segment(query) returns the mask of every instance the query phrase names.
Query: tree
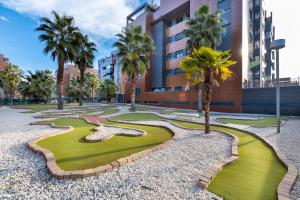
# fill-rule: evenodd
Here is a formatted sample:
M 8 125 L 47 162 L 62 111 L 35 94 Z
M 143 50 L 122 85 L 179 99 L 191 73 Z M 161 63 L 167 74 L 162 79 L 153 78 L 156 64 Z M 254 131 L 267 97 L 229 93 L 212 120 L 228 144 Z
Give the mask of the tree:
M 50 70 L 40 71 L 39 70 L 34 73 L 33 74 L 30 70 L 28 73 L 20 83 L 18 87 L 18 89 L 23 96 L 24 98 L 28 97 L 33 99 L 38 102 L 42 100 L 44 100 L 46 104 L 47 100 L 47 99 L 51 98 L 52 95 L 54 90 L 55 81 L 51 71 Z
M 181 69 L 185 72 L 185 76 L 193 85 L 197 84 L 201 84 L 204 97 L 205 111 L 205 133 L 210 133 L 209 118 L 210 105 L 213 87 L 214 85 L 218 87 L 219 83 L 217 80 L 225 81 L 229 79 L 233 75 L 229 68 L 237 62 L 230 60 L 231 56 L 230 51 L 218 51 L 208 47 L 202 47 L 198 49 L 194 49 L 191 55 L 186 57 L 180 63 Z
M 76 53 L 75 63 L 78 65 L 80 72 L 80 90 L 79 105 L 82 106 L 83 104 L 82 100 L 83 98 L 83 91 L 85 75 L 85 71 L 87 67 L 92 66 L 94 58 L 94 53 L 96 50 L 97 52 L 95 43 L 89 41 L 89 39 L 87 35 L 83 36 L 80 33 L 79 38 L 79 42 L 80 40 L 79 47 Z
M 135 112 L 135 100 L 136 80 L 138 76 L 142 76 L 146 74 L 147 70 L 149 67 L 149 57 L 153 54 L 154 50 L 154 46 L 153 41 L 151 37 L 148 33 L 143 33 L 142 26 L 135 27 L 130 25 L 125 28 L 123 28 L 122 33 L 118 34 L 117 33 L 118 41 L 114 43 L 114 46 L 117 47 L 118 53 L 117 51 L 117 56 L 119 56 L 122 64 L 122 72 L 127 74 L 129 80 L 131 85 L 131 110 Z
M 52 14 L 54 18 L 52 21 L 48 18 L 41 18 L 41 24 L 35 30 L 43 32 L 39 37 L 40 41 L 45 43 L 44 54 L 50 54 L 53 60 L 57 60 L 58 64 L 57 77 L 57 85 L 58 105 L 58 109 L 62 110 L 63 108 L 62 90 L 63 90 L 62 86 L 64 69 L 64 65 L 66 61 L 73 61 L 76 54 L 76 50 L 79 45 L 78 34 L 78 28 L 74 26 L 74 22 L 73 17 L 64 15 L 62 16 L 58 15 L 54 10 Z
M 208 5 L 204 5 L 198 9 L 198 10 L 195 14 L 195 18 L 190 19 L 187 23 L 188 25 L 188 29 L 184 30 L 185 35 L 189 38 L 187 45 L 190 53 L 196 48 L 197 49 L 204 46 L 209 47 L 216 49 L 221 41 L 223 31 L 224 33 L 224 28 L 220 26 L 220 23 L 224 21 L 220 16 L 220 12 L 218 11 L 212 14 L 210 12 L 210 8 Z M 197 85 L 198 91 L 198 111 L 201 112 L 202 110 L 202 98 L 201 85 Z
M 87 73 L 85 76 L 86 82 L 85 87 L 88 93 L 89 93 L 93 100 L 94 102 L 94 99 L 96 91 L 99 87 L 101 83 L 101 82 L 98 76 L 96 75 L 98 74 L 92 73 Z
M 224 20 L 224 19 L 220 17 L 220 12 L 218 11 L 214 13 L 210 13 L 210 7 L 207 5 L 203 5 L 203 6 L 199 8 L 197 12 L 195 14 L 195 18 L 190 19 L 187 23 L 188 25 L 188 29 L 184 30 L 185 35 L 189 38 L 188 43 L 188 47 L 190 51 L 191 51 L 196 48 L 197 49 L 204 46 L 206 47 L 210 47 L 214 49 L 216 49 L 219 44 L 220 44 L 222 36 L 223 31 L 224 33 L 224 28 L 220 25 Z
M 80 78 L 72 78 L 68 83 L 66 87 L 66 94 L 68 97 L 75 98 L 79 103 L 80 91 Z M 87 96 L 87 92 L 84 90 L 83 96 L 85 97 Z
M 108 101 L 112 100 L 110 99 L 116 96 L 117 92 L 117 87 L 114 81 L 110 79 L 105 79 L 107 80 L 103 80 L 105 81 L 101 83 L 99 88 L 100 92 L 100 96 L 106 98 L 107 102 Z
M 9 94 L 10 101 L 10 105 L 14 104 L 13 103 L 13 98 L 15 94 L 16 89 L 18 84 L 21 80 L 22 75 L 23 73 L 21 69 L 18 66 L 10 64 L 6 66 L 5 66 L 4 70 L 0 73 L 0 77 L 2 80 L 4 87 L 4 91 L 8 94 Z

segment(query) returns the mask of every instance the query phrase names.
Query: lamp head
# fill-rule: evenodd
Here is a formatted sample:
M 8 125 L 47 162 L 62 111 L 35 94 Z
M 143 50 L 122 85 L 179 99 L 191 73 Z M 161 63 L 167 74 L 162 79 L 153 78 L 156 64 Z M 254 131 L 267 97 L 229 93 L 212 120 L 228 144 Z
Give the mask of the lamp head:
M 274 40 L 271 44 L 271 49 L 273 50 L 277 50 L 281 49 L 285 47 L 285 39 L 277 39 L 279 40 Z

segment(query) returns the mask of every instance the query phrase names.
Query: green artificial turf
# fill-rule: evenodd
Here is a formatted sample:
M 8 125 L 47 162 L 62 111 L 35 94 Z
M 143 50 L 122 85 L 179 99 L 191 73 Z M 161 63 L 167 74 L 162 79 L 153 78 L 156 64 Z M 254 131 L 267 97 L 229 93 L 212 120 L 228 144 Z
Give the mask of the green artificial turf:
M 119 109 L 113 108 L 107 108 L 109 109 L 105 109 L 103 113 L 99 114 L 102 115 L 111 115 L 116 113 L 119 112 Z
M 34 112 L 39 112 L 51 109 L 57 109 L 57 105 L 55 104 L 34 104 L 30 105 L 21 105 L 13 106 L 13 108 L 24 109 L 28 109 L 32 110 L 31 113 Z M 29 111 L 28 112 L 29 114 Z
M 216 121 L 222 123 L 238 124 L 243 125 L 255 126 L 260 127 L 275 126 L 277 122 L 275 117 L 264 117 L 260 119 L 253 119 L 255 120 L 247 119 L 239 119 L 221 118 L 217 118 Z M 281 119 L 283 120 L 287 118 L 283 117 Z
M 136 121 L 145 120 L 143 121 L 150 120 L 161 120 L 162 118 L 156 115 L 147 113 L 127 113 L 129 114 L 124 114 L 112 117 L 113 120 L 131 121 Z
M 85 142 L 85 136 L 93 132 L 95 125 L 87 123 L 84 119 L 65 118 L 63 119 L 59 119 L 52 121 L 57 125 L 65 125 L 74 127 L 74 130 L 67 133 L 49 137 L 36 143 L 41 146 L 48 149 L 54 154 L 57 164 L 64 170 L 79 170 L 97 167 L 98 166 L 107 164 L 122 157 L 156 146 L 170 139 L 173 135 L 168 129 L 160 127 L 141 125 L 124 124 L 122 123 L 107 122 L 107 124 L 130 128 L 136 128 L 147 132 L 147 135 L 138 137 L 122 136 L 116 136 L 108 140 L 101 142 L 89 143 Z
M 222 170 L 209 185 L 208 190 L 226 199 L 235 200 L 277 200 L 276 193 L 277 187 L 283 177 L 286 173 L 286 168 L 279 160 L 272 149 L 261 140 L 254 136 L 245 132 L 236 130 L 231 128 L 227 128 L 218 126 L 211 126 L 212 130 L 226 131 L 239 137 L 240 141 L 238 150 L 239 152 L 239 160 L 235 163 Z M 173 119 L 173 122 L 187 128 L 196 128 L 203 129 L 203 125 L 194 123 L 177 121 Z

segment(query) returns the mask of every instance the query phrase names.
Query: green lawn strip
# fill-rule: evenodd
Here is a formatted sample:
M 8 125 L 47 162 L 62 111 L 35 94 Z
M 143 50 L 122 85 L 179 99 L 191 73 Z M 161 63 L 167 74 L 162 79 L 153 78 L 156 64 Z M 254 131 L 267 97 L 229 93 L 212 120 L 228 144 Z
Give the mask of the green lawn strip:
M 113 108 L 109 108 L 107 109 L 106 109 L 103 111 L 104 112 L 98 115 L 111 115 L 116 113 L 119 112 L 119 109 Z
M 168 140 L 172 137 L 172 133 L 167 129 L 160 127 L 142 125 L 122 124 L 124 123 L 105 122 L 110 125 L 115 125 L 128 128 L 136 128 L 147 132 L 147 135 L 139 137 L 121 136 L 116 136 L 106 141 L 101 142 L 89 143 L 85 142 L 84 137 L 92 132 L 95 125 L 87 123 L 84 119 L 65 118 L 63 119 L 59 119 L 52 121 L 57 125 L 65 125 L 74 127 L 74 130 L 67 133 L 49 137 L 36 143 L 40 146 L 48 149 L 53 153 L 57 163 L 62 170 L 79 170 L 98 167 L 98 166 L 107 164 L 122 157 L 156 146 Z
M 239 161 L 227 167 L 220 172 L 210 184 L 208 190 L 226 199 L 235 200 L 273 200 L 277 199 L 276 194 L 277 187 L 283 177 L 286 173 L 286 168 L 279 160 L 271 148 L 261 140 L 254 136 L 245 132 L 236 130 L 231 128 L 227 128 L 218 126 L 212 126 L 212 130 L 226 131 L 239 137 L 240 138 L 239 151 Z M 203 125 L 189 122 L 182 122 L 173 120 L 173 122 L 187 128 L 196 128 L 203 129 Z
M 261 127 L 274 126 L 275 126 L 277 122 L 276 121 L 276 117 L 263 117 L 259 119 L 240 119 L 222 118 L 217 118 L 216 121 L 222 123 L 227 123 L 234 124 L 245 125 Z M 287 117 L 282 117 L 281 120 L 285 120 L 286 118 Z
M 152 120 L 161 120 L 162 118 L 154 114 L 144 113 L 126 113 L 128 114 L 124 114 L 112 117 L 112 120 L 130 121 L 136 121 L 145 120 L 143 121 Z
M 39 112 L 51 109 L 57 109 L 57 105 L 55 104 L 33 104 L 31 105 L 19 105 L 13 106 L 13 108 L 22 109 L 29 109 L 33 111 L 31 112 Z

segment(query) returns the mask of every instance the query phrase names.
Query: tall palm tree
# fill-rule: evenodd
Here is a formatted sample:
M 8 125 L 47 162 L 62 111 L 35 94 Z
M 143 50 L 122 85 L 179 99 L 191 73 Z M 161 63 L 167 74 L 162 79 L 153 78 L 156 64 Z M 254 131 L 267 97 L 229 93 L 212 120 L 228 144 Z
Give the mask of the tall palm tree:
M 210 13 L 210 7 L 207 5 L 203 5 L 205 6 L 200 7 L 196 13 L 194 18 L 190 19 L 187 23 L 188 25 L 188 29 L 184 30 L 185 35 L 189 38 L 187 45 L 190 53 L 195 49 L 205 46 L 206 47 L 210 47 L 214 49 L 220 44 L 223 31 L 224 33 L 224 28 L 220 26 L 220 23 L 224 21 L 220 16 L 220 12 L 218 11 L 215 13 Z M 202 98 L 201 85 L 197 85 L 198 91 L 198 112 L 202 111 Z
M 184 58 L 180 63 L 180 67 L 185 73 L 187 80 L 191 82 L 191 84 L 195 85 L 200 83 L 202 87 L 204 97 L 205 111 L 205 133 L 210 133 L 209 118 L 210 105 L 212 94 L 213 86 L 218 86 L 219 84 L 218 80 L 224 81 L 228 79 L 232 76 L 232 72 L 229 68 L 237 62 L 230 60 L 231 56 L 230 51 L 218 51 L 208 47 L 202 47 L 198 49 L 194 49 L 191 55 Z
M 0 79 L 2 80 L 4 87 L 4 91 L 9 94 L 10 101 L 10 105 L 14 104 L 13 103 L 13 98 L 15 94 L 16 89 L 18 84 L 21 80 L 23 72 L 22 71 L 18 66 L 12 64 L 8 64 L 0 74 Z
M 50 70 L 40 71 L 39 70 L 34 73 L 33 74 L 30 70 L 28 73 L 20 83 L 18 87 L 18 89 L 25 99 L 27 97 L 34 99 L 34 101 L 40 102 L 42 99 L 46 104 L 47 102 L 47 98 L 48 100 L 51 96 L 54 90 L 55 80 Z
M 63 80 L 64 66 L 65 62 L 69 61 L 73 61 L 76 54 L 76 50 L 78 46 L 79 42 L 78 38 L 78 28 L 74 26 L 74 21 L 73 17 L 64 15 L 61 16 L 53 10 L 52 14 L 54 19 L 50 20 L 51 19 L 45 17 L 41 18 L 41 24 L 35 30 L 43 32 L 39 37 L 40 41 L 45 43 L 44 54 L 50 54 L 53 60 L 57 60 L 58 64 L 57 77 L 57 85 L 58 105 L 58 109 L 63 110 L 62 85 Z
M 81 34 L 79 35 L 80 41 L 79 46 L 77 50 L 75 61 L 75 62 L 78 66 L 80 71 L 80 90 L 79 105 L 82 106 L 83 104 L 83 90 L 84 84 L 85 72 L 87 68 L 88 67 L 92 66 L 94 58 L 94 52 L 97 51 L 96 48 L 96 44 L 92 42 L 90 42 L 88 37 L 87 35 L 83 36 Z
M 117 33 L 118 41 L 113 44 L 118 50 L 117 56 L 120 57 L 122 65 L 122 72 L 127 74 L 131 85 L 131 110 L 134 111 L 136 110 L 135 105 L 135 97 L 136 83 L 137 77 L 145 75 L 149 67 L 149 57 L 153 54 L 155 46 L 151 37 L 148 33 L 143 33 L 142 27 L 140 26 L 135 27 L 130 25 L 125 28 L 123 28 L 122 33 L 118 34 Z

